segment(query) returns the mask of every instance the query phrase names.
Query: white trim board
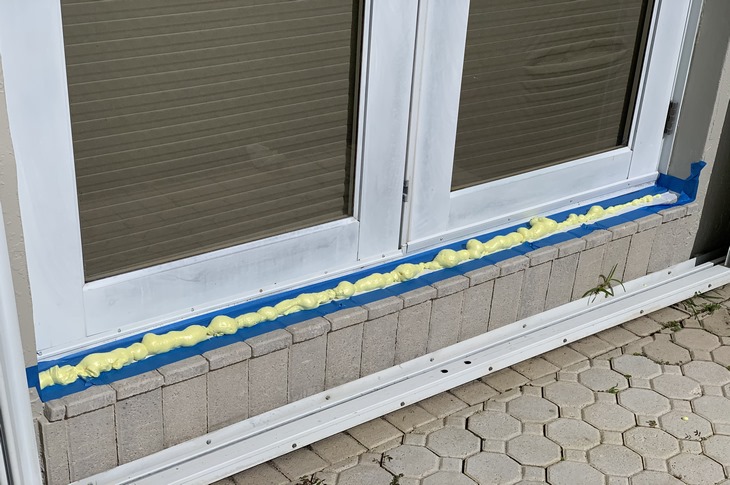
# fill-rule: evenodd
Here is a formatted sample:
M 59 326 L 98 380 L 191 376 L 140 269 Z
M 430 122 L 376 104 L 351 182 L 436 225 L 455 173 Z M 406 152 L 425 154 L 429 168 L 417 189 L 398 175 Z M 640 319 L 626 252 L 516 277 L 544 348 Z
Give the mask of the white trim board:
M 380 372 L 296 402 L 80 481 L 76 485 L 131 484 L 143 485 L 163 483 L 171 485 L 204 484 L 226 477 L 370 420 L 511 365 L 680 301 L 701 292 L 730 283 L 730 269 L 710 263 L 695 267 L 692 260 L 630 282 L 612 298 L 588 305 L 586 299 L 578 300 Z

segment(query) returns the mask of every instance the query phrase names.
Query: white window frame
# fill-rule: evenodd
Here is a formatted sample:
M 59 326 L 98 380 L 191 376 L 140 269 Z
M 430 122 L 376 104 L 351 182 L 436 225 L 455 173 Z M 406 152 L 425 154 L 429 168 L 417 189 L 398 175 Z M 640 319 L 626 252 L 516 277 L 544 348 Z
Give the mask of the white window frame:
M 405 210 L 407 219 L 402 240 L 409 252 L 482 232 L 486 229 L 522 220 L 541 213 L 648 184 L 657 179 L 667 109 L 673 93 L 681 52 L 688 35 L 692 35 L 690 6 L 700 0 L 657 0 L 652 17 L 641 78 L 628 146 L 584 158 L 452 192 L 451 182 L 469 7 L 469 0 L 422 0 L 419 15 L 412 122 L 407 178 L 412 189 L 412 196 Z
M 0 54 L 3 62 L 9 120 L 18 171 L 19 194 L 33 304 L 37 350 L 41 359 L 57 357 L 100 343 L 244 300 L 263 293 L 286 288 L 402 254 L 400 250 L 401 209 L 418 0 L 365 1 L 354 216 L 294 232 L 86 283 L 84 277 L 60 5 L 59 0 L 6 0 L 0 4 Z

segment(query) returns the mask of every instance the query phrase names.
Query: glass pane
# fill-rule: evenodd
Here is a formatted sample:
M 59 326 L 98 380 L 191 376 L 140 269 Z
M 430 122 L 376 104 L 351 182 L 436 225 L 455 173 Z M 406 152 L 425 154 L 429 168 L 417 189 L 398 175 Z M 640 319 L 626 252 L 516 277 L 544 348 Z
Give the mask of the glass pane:
M 472 0 L 470 7 L 452 183 L 452 191 L 537 169 L 626 145 L 649 21 L 651 6 L 647 0 L 572 0 Z
M 359 46 L 360 1 L 324 0 L 217 0 L 211 1 L 169 0 L 62 0 L 66 56 L 85 270 L 88 281 L 296 230 L 350 216 L 352 208 L 352 160 Z

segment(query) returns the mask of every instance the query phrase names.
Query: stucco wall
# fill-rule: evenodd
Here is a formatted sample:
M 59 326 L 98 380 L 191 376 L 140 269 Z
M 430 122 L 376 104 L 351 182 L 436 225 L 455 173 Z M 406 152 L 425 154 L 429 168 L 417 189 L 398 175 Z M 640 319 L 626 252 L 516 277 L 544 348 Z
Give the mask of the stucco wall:
M 0 203 L 2 207 L 8 246 L 10 254 L 10 260 L 16 297 L 16 303 L 19 316 L 21 335 L 26 365 L 34 365 L 36 361 L 34 328 L 32 310 L 31 296 L 25 254 L 23 235 L 18 196 L 16 167 L 9 127 L 5 98 L 5 92 L 2 71 L 2 59 L 0 59 Z

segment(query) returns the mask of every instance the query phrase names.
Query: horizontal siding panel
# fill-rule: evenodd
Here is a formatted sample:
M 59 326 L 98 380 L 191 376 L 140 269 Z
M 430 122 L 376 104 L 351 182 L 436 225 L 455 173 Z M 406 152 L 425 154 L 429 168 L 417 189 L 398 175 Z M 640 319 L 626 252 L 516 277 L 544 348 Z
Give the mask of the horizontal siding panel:
M 471 2 L 463 73 L 452 185 L 454 190 L 529 171 L 614 148 L 622 143 L 634 89 L 634 68 L 643 30 L 642 16 L 646 6 L 644 0 L 622 0 L 614 2 L 599 0 L 538 0 L 534 1 L 502 0 L 486 2 Z
M 85 270 L 88 281 L 349 216 L 350 211 L 351 137 L 354 117 L 350 104 L 355 88 L 353 54 L 353 14 L 359 10 L 352 2 L 339 0 L 212 0 L 204 2 L 185 0 L 61 0 Z

